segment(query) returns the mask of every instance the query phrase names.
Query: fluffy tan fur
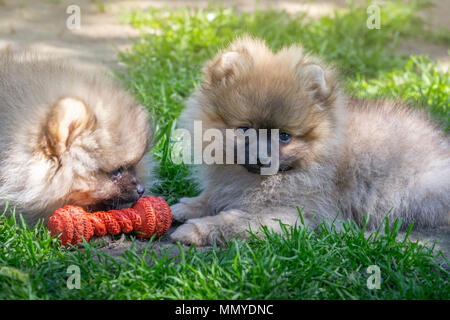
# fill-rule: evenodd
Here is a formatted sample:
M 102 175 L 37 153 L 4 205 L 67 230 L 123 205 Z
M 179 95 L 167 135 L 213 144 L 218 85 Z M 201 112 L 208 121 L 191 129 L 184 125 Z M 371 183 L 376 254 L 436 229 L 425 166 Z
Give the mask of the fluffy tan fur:
M 32 53 L 20 54 L 3 54 L 0 58 L 0 206 L 9 201 L 11 206 L 16 206 L 16 211 L 23 214 L 27 222 L 33 223 L 40 218 L 47 219 L 53 210 L 64 204 L 87 206 L 117 205 L 120 201 L 132 201 L 137 199 L 143 187 L 137 187 L 146 181 L 145 176 L 148 172 L 145 156 L 148 150 L 151 136 L 151 130 L 146 112 L 129 94 L 107 76 L 94 71 L 80 68 L 66 62 L 56 62 Z
M 204 128 L 216 128 L 221 130 L 243 126 L 255 128 L 275 128 L 292 135 L 292 140 L 286 144 L 280 144 L 280 166 L 292 168 L 269 177 L 249 172 L 241 165 L 203 165 L 197 177 L 202 184 L 203 192 L 197 198 L 185 198 L 172 207 L 174 218 L 185 223 L 171 235 L 174 240 L 205 245 L 222 238 L 245 237 L 248 227 L 257 230 L 262 223 L 280 232 L 280 221 L 291 225 L 300 221 L 296 206 L 303 208 L 303 216 L 313 227 L 324 220 L 352 219 L 362 226 L 365 217 L 369 215 L 368 229 L 378 227 L 389 212 L 391 222 L 399 216 L 407 227 L 413 220 L 417 227 L 431 227 L 448 223 L 450 211 L 450 153 L 449 140 L 421 112 L 413 110 L 399 102 L 379 101 L 358 101 L 347 98 L 340 89 L 334 70 L 315 58 L 304 54 L 299 46 L 293 46 L 274 53 L 261 41 L 249 38 L 236 41 L 206 64 L 201 88 L 191 96 L 181 117 L 183 126 L 191 130 L 193 120 L 202 120 Z

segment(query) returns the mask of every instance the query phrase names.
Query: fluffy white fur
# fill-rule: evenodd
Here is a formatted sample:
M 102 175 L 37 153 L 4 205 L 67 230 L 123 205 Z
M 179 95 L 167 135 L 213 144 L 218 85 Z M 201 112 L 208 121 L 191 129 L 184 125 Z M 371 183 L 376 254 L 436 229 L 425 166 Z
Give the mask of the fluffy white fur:
M 144 183 L 147 172 L 144 156 L 148 150 L 151 137 L 151 130 L 146 112 L 129 94 L 107 76 L 93 70 L 82 69 L 72 63 L 56 61 L 32 53 L 0 55 L 0 207 L 8 202 L 32 224 L 40 218 L 47 219 L 54 209 L 64 204 L 94 206 L 107 199 L 120 199 L 134 193 L 139 177 Z M 110 173 L 123 166 L 124 172 L 120 181 L 112 179 Z

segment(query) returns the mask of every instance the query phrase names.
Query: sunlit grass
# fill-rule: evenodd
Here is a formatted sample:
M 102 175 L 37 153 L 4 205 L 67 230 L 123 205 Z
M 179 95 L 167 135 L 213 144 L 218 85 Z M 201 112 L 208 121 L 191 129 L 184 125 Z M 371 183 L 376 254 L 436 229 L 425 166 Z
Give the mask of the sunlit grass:
M 333 229 L 322 228 L 322 232 L 318 234 L 302 226 L 284 227 L 284 234 L 278 234 L 264 228 L 263 240 L 253 233 L 250 241 L 232 241 L 220 249 L 198 251 L 193 247 L 176 257 L 170 257 L 170 249 L 163 249 L 158 257 L 151 248 L 151 244 L 142 251 L 136 251 L 134 245 L 121 256 L 113 258 L 94 245 L 85 243 L 83 249 L 69 250 L 59 248 L 42 226 L 31 230 L 18 224 L 13 218 L 1 218 L 0 223 L 0 266 L 15 268 L 28 276 L 26 280 L 1 274 L 0 299 L 229 299 L 450 299 L 448 271 L 440 264 L 432 246 L 427 246 L 396 237 L 400 225 L 396 222 L 392 229 L 379 231 L 366 238 L 362 230 L 352 223 L 347 224 L 344 232 L 338 233 Z M 379 290 L 368 289 L 367 282 L 369 275 L 366 268 L 376 264 L 380 269 L 381 282 Z M 70 290 L 67 286 L 68 275 L 67 270 L 70 265 L 80 266 L 80 289 Z
M 94 243 L 85 243 L 83 249 L 69 250 L 59 247 L 42 225 L 32 229 L 18 224 L 15 218 L 0 217 L 0 268 L 6 266 L 18 272 L 0 273 L 0 299 L 258 299 L 450 299 L 450 286 L 445 257 L 433 251 L 433 245 L 426 246 L 397 236 L 399 224 L 395 222 L 392 229 L 379 231 L 368 239 L 358 227 L 349 222 L 343 233 L 328 229 L 316 234 L 302 226 L 286 227 L 282 235 L 264 229 L 265 239 L 253 236 L 251 241 L 232 241 L 223 248 L 198 251 L 193 248 L 182 252 L 180 256 L 172 257 L 166 249 L 158 256 L 151 248 L 152 242 L 142 251 L 136 250 L 134 238 L 132 248 L 116 259 L 110 256 Z M 185 100 L 198 84 L 203 63 L 237 36 L 249 34 L 265 39 L 273 49 L 299 42 L 310 52 L 320 55 L 339 69 L 347 91 L 355 96 L 368 98 L 383 97 L 406 100 L 428 110 L 449 129 L 449 75 L 436 70 L 435 63 L 426 58 L 394 55 L 396 45 L 402 38 L 426 35 L 415 15 L 421 4 L 412 0 L 408 6 L 399 1 L 386 2 L 382 15 L 382 27 L 379 31 L 366 29 L 366 8 L 353 8 L 339 11 L 335 16 L 312 20 L 304 16 L 272 11 L 257 11 L 253 13 L 239 13 L 230 9 L 213 8 L 206 10 L 155 10 L 131 12 L 123 16 L 125 21 L 142 30 L 142 35 L 130 51 L 120 55 L 120 62 L 127 70 L 119 76 L 145 107 L 154 114 L 155 146 L 152 151 L 159 163 L 158 172 L 159 182 L 152 191 L 163 196 L 172 204 L 184 196 L 193 196 L 200 191 L 189 175 L 189 168 L 172 163 L 169 156 L 171 149 L 171 132 Z M 81 273 L 81 290 L 68 290 L 66 283 L 68 278 L 67 269 L 70 265 L 79 265 Z M 379 265 L 382 279 L 380 290 L 370 290 L 367 286 L 369 265 Z M 449 40 L 443 32 L 433 37 L 442 44 Z M 29 277 L 14 277 L 13 274 L 23 274 Z

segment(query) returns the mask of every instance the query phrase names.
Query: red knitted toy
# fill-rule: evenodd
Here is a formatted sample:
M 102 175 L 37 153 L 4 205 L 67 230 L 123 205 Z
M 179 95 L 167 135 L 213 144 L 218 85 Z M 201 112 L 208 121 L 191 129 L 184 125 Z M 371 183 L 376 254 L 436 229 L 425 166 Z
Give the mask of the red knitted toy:
M 60 235 L 60 243 L 65 246 L 72 245 L 82 242 L 82 236 L 87 241 L 94 236 L 103 236 L 107 234 L 115 235 L 121 232 L 128 233 L 135 231 L 138 238 L 149 238 L 154 234 L 159 237 L 168 231 L 172 222 L 172 216 L 170 208 L 164 199 L 152 196 L 147 196 L 139 199 L 133 207 L 119 210 L 112 210 L 107 212 L 101 211 L 92 213 L 88 213 L 80 207 L 69 205 L 64 206 L 54 211 L 47 224 L 47 227 L 53 237 Z

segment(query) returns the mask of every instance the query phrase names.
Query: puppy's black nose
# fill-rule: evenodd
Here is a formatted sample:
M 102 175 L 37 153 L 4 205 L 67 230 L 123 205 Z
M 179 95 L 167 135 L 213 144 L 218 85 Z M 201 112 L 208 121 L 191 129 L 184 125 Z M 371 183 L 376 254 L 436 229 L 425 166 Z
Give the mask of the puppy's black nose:
M 137 184 L 136 191 L 139 195 L 140 196 L 142 196 L 144 194 L 145 190 L 144 186 L 143 186 L 139 184 L 138 186 Z

